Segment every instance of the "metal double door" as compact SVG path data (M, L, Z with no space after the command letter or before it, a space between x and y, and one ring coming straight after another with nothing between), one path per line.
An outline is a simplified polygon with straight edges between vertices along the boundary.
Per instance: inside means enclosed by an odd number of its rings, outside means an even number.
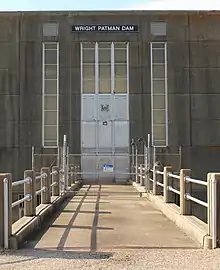
M128 95L114 95L116 94L102 95L95 94L93 95L82 95L82 112L81 135L81 154L82 152L81 160L82 176L84 180L94 180L108 182L116 182L119 180L126 180L130 178L130 170L129 166L130 162L129 151L129 128L128 105Z

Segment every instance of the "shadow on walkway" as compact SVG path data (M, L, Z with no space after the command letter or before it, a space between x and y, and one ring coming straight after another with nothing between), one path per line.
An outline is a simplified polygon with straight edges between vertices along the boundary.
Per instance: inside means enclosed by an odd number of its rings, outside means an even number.
M29 238L22 248L27 248L36 250L40 250L36 246L43 236L45 234L46 234L49 228L63 228L65 229L58 243L57 247L51 247L52 250L56 250L60 251L69 249L64 246L68 238L69 234L72 229L76 229L91 230L90 245L90 251L89 253L82 252L76 253L78 252L73 252L74 255L78 254L82 254L90 256L92 255L90 253L95 254L97 250L97 230L114 230L114 228L102 227L98 227L98 220L100 214L112 214L108 211L100 211L99 207L101 195L101 185L98 186L98 192L92 196L97 196L94 201L85 201L88 195L88 193L92 186L90 184L86 190L81 190L80 193L85 193L79 201L73 201L74 195L73 195L68 198L52 216L48 217L44 223L35 234L35 237ZM74 225L76 218L80 213L87 214L94 214L92 226L78 226ZM63 213L73 213L73 214L68 224L64 225L58 225L54 224L55 220ZM95 211L80 211L83 204L88 203L95 203ZM66 206L70 203L78 203L76 210L65 210ZM79 247L72 247L71 250L80 249ZM88 250L88 247L83 248ZM75 195L78 197L77 192ZM100 257L101 252L98 256ZM103 203L108 203L107 201ZM106 256L105 252L104 257Z

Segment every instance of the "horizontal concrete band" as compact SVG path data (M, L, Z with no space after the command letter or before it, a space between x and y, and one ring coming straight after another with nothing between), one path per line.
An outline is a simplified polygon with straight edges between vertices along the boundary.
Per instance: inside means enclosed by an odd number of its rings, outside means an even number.
M51 203L49 204L43 204L39 205L36 209L36 216L30 217L25 216L20 219L12 225L12 233L9 239L9 248L12 249L18 249L20 245L21 245L30 237L32 233L39 229L39 228L48 216L54 213L55 210L66 200L68 196L72 196L68 192L64 194L59 196L55 196L51 197ZM71 190L78 190L81 186L81 182L78 182L68 189Z
M152 202L154 207L160 210L165 216L171 220L183 231L194 241L202 248L211 249L212 247L212 239L208 234L208 225L200 220L194 216L180 215L180 211L178 206L176 204L170 203L164 203L163 198L162 196L156 196L149 192L150 193L144 193L145 189L146 188L136 183L133 183L133 185L139 192L143 192L142 196L147 198L148 200Z

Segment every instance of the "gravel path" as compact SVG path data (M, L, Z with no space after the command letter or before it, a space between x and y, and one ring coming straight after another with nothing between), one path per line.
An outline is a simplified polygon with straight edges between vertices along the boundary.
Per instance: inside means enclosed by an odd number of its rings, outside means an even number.
M115 251L108 253L99 253L96 255L85 253L69 252L59 251L55 252L51 251L35 250L21 250L11 253L2 253L0 256L0 269L11 269L15 270L28 269L55 269L59 270L64 269L78 269L82 270L85 269L104 270L111 269L118 270L131 269L137 270L141 269L148 270L154 269L161 270L170 269L181 270L185 269L187 270L220 269L220 250L216 250L212 251L208 250L192 249L184 249L180 250L174 249L147 249L143 250L123 251Z

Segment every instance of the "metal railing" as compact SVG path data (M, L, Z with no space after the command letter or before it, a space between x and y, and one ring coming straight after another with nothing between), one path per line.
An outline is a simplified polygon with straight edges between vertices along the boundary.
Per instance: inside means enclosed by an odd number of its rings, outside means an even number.
M173 173L168 173L167 176L169 177L168 182L169 184L167 186L167 190L174 193L175 194L180 195L180 190L179 190L172 185L171 181L169 181L169 179L178 180L180 181L180 175L177 175ZM177 184L180 182L176 182ZM164 171L163 174L164 176Z
M4 188L4 246L6 249L8 248L9 226L12 226L12 222L10 225L9 222L9 214L10 208L12 209L17 206L23 203L26 203L25 208L31 206L26 204L29 203L36 198L35 197L35 196L41 193L46 191L46 187L44 187L39 191L33 190L32 187L36 185L36 180L44 178L46 179L49 176L45 173L40 173L42 174L38 176L37 177L35 172L31 171L25 171L24 175L30 175L21 180L12 182L11 176L10 178L4 178L3 182ZM12 188L16 186L25 185L26 187L23 198L12 202L12 189L10 189L10 184ZM32 214L36 214L36 205L34 205L34 209L29 210L29 215Z
M3 181L4 193L4 209L3 213L4 229L4 245L5 249L8 249L9 242L9 238L12 228L11 213L11 209L12 209L21 204L24 203L24 216L34 216L37 214L36 211L37 206L36 201L36 196L41 194L41 204L47 204L51 203L51 197L63 195L63 190L61 190L61 185L60 185L62 177L61 169L57 166L53 166L51 172L49 167L45 167L41 169L41 172L36 172L32 170L26 170L24 173L24 179L17 181L12 182L12 178L10 174L7 174ZM24 185L24 197L21 199L12 202L12 188L20 185ZM71 171L71 168L67 167L67 178L65 181L67 186L71 186L75 182L75 178L74 171ZM38 180L41 180L41 188L37 190L37 185Z
M65 134L62 150L62 160L60 157L60 151L58 148L57 161L59 165L54 166L50 165L35 170L35 158L37 154L34 153L34 147L32 147L32 170L28 170L24 171L24 178L17 181L12 181L12 176L10 173L0 174L0 194L3 198L2 202L3 204L3 211L0 211L0 234L4 235L4 239L0 238L0 247L8 248L9 242L9 236L11 235L13 222L12 221L12 210L16 207L22 204L24 209L24 216L31 217L37 215L37 199L40 194L40 204L49 204L53 201L52 196L61 196L70 191L69 187L71 187L79 178L78 174L80 164L70 164L69 159L69 147L67 144L67 139ZM24 185L23 198L13 201L13 188Z
M166 172L162 171L151 169L150 172L154 173L155 177L154 178L156 179L153 179L148 176L148 180L147 181L155 182L155 186L159 186L164 188L164 182L165 181L161 182L158 181L156 176L158 175L162 176L162 179L164 179L164 175L165 173ZM188 200L192 201L198 204L207 208L208 207L208 203L201 200L192 196L193 195L188 192L184 194L184 198ZM186 184L189 183L195 184L207 187L207 182L205 181L200 180L192 178L189 176L184 175L184 181ZM147 177L146 173L142 173L146 171L146 169L143 169L143 165L144 167L143 163L142 165L138 167L139 172L138 176L143 179L147 178ZM168 181L169 184L168 184L166 188L170 191L176 194L180 195L180 190L178 190L171 185L171 181ZM168 178L171 178L179 181L177 182L179 183L181 178L180 174L176 174L169 172L167 174ZM141 169L142 167L142 171Z
M198 204L207 208L208 207L208 203L201 200L192 196L189 192L188 192L184 194L184 198L188 200L192 201ZM184 176L184 181L187 185L187 183L191 183L207 187L207 182L205 181L200 180L192 178L188 176ZM179 180L179 182L181 178L180 175L176 175L172 173L168 173L168 177ZM180 195L180 191L178 190L177 190L171 186L168 186L168 189L173 192L179 195ZM164 172L160 172L163 174L164 176Z
M164 171L159 170L155 165L153 169L143 169L144 165L140 164L137 168L138 175L139 177L136 182L146 187L148 192L152 192L153 195L163 195L163 199L165 203L175 203L172 193L179 196L179 213L182 215L192 215L192 203L205 207L207 214L207 219L206 223L208 227L208 232L212 237L212 246L214 249L217 245L217 198L216 183L219 178L220 181L220 174L211 174L207 176L207 181L203 181L198 179L191 178L191 170L187 169L181 169L180 172L173 172L172 167L163 167ZM192 195L192 184L200 186L205 188L208 196L207 202L203 200L199 199ZM175 185L175 182L179 186L179 190Z
M191 178L187 176L186 177L185 175L184 180L187 183L191 183L203 186L207 187L206 188L206 192L207 190L208 183L205 181L200 180ZM194 202L207 208L208 208L208 203L201 200L192 196L191 194L187 193L185 194L185 198Z

